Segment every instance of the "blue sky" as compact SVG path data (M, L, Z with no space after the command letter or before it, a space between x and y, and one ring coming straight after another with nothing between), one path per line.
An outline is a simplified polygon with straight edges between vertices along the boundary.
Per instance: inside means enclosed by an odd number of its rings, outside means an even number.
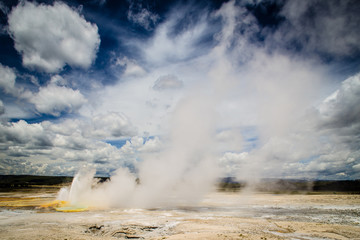
M100 176L112 174L116 169L124 167L137 172L150 165L148 160L167 158L170 163L185 169L197 169L199 163L218 166L218 176L235 176L241 179L268 177L336 179L359 179L360 175L360 33L359 1L313 1L278 0L260 1L118 1L94 0L90 1L0 1L0 174L73 175L82 168L94 168ZM205 174L199 168L196 174Z

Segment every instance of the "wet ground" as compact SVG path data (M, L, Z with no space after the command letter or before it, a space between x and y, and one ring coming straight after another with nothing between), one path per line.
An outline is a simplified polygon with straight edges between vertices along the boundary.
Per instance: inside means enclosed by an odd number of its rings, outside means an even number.
M170 207L163 207L151 209L93 209L83 212L66 213L38 207L55 199L58 188L38 188L37 189L6 192L0 192L0 239L135 239L360 239L360 195L343 194L291 195L281 195L257 193L213 193L206 196L202 202L192 206Z

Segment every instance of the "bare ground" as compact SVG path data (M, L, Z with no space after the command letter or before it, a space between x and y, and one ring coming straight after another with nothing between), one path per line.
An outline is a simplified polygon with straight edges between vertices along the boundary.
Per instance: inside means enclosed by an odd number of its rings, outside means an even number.
M0 239L134 239L293 239L360 239L360 195L344 195L332 194L310 195L292 195L221 193L211 193L202 202L195 206L166 207L151 209L91 209L85 212L71 213L56 212L50 209L40 209L40 205L54 199L56 190L45 190L37 189L37 191L0 193Z

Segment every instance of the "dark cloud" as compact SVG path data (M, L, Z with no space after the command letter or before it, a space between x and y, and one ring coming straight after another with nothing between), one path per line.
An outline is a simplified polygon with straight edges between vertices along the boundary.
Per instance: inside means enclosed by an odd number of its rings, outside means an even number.
M341 87L324 101L320 107L320 120L319 124L322 129L328 129L338 141L345 143L355 150L359 149L360 145L360 74L351 77L342 82Z
M9 8L2 2L0 2L0 11L4 13L5 14L7 14L9 12Z
M340 89L338 90L326 99L321 107L323 120L326 126L336 128L352 127L354 125L360 124L360 74L351 77L342 82Z
M360 21L360 14L359 16L360 6L359 1L353 0L345 0L341 1L335 0L323 1L309 0L301 1L292 0L286 1L281 13L286 19L280 29L277 36L279 41L285 41L309 53L318 53L325 54L332 57L347 57L360 54L360 45L358 44L360 40L360 32L358 28Z
M0 115L4 114L5 112L5 108L3 103L0 99Z

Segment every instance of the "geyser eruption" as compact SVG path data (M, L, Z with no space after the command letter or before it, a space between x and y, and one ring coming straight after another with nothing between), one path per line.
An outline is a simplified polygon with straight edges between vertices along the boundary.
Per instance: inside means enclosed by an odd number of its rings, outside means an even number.
M61 189L58 195L58 200L65 201L74 206L78 205L94 207L113 207L117 206L126 207L130 206L130 201L135 189L136 183L136 177L126 169L120 169L117 170L115 175L111 177L111 180L100 184L94 177L96 170L81 170L74 178L70 189L66 188Z
M218 118L216 108L232 87L236 74L234 74L231 62L227 55L228 48L231 44L235 27L234 20L235 16L234 1L222 7L216 15L223 19L224 28L218 36L218 46L213 49L208 56L214 60L208 70L208 75L198 83L186 97L178 103L170 121L170 131L168 136L164 136L166 143L165 147L161 152L142 155L142 161L138 163L136 176L125 169L118 169L115 175L111 177L111 180L101 184L93 185L94 172L90 173L79 173L75 178L72 187L68 191L67 200L74 204L81 203L96 207L151 207L192 204L201 199L202 196L214 187L215 183L221 174L217 162L218 157L216 152L215 139L216 127ZM137 177L140 183L136 182Z
M144 155L142 161L138 163L136 176L125 168L119 168L109 181L98 183L94 182L95 170L87 171L80 171L74 178L70 189L62 189L59 195L59 200L67 201L73 205L84 205L94 207L153 207L184 204L193 204L212 188L219 175L213 141L215 133L215 113L210 96L202 94L192 94L191 96L180 102L173 115L171 123L172 128L168 137L168 143L163 151Z

